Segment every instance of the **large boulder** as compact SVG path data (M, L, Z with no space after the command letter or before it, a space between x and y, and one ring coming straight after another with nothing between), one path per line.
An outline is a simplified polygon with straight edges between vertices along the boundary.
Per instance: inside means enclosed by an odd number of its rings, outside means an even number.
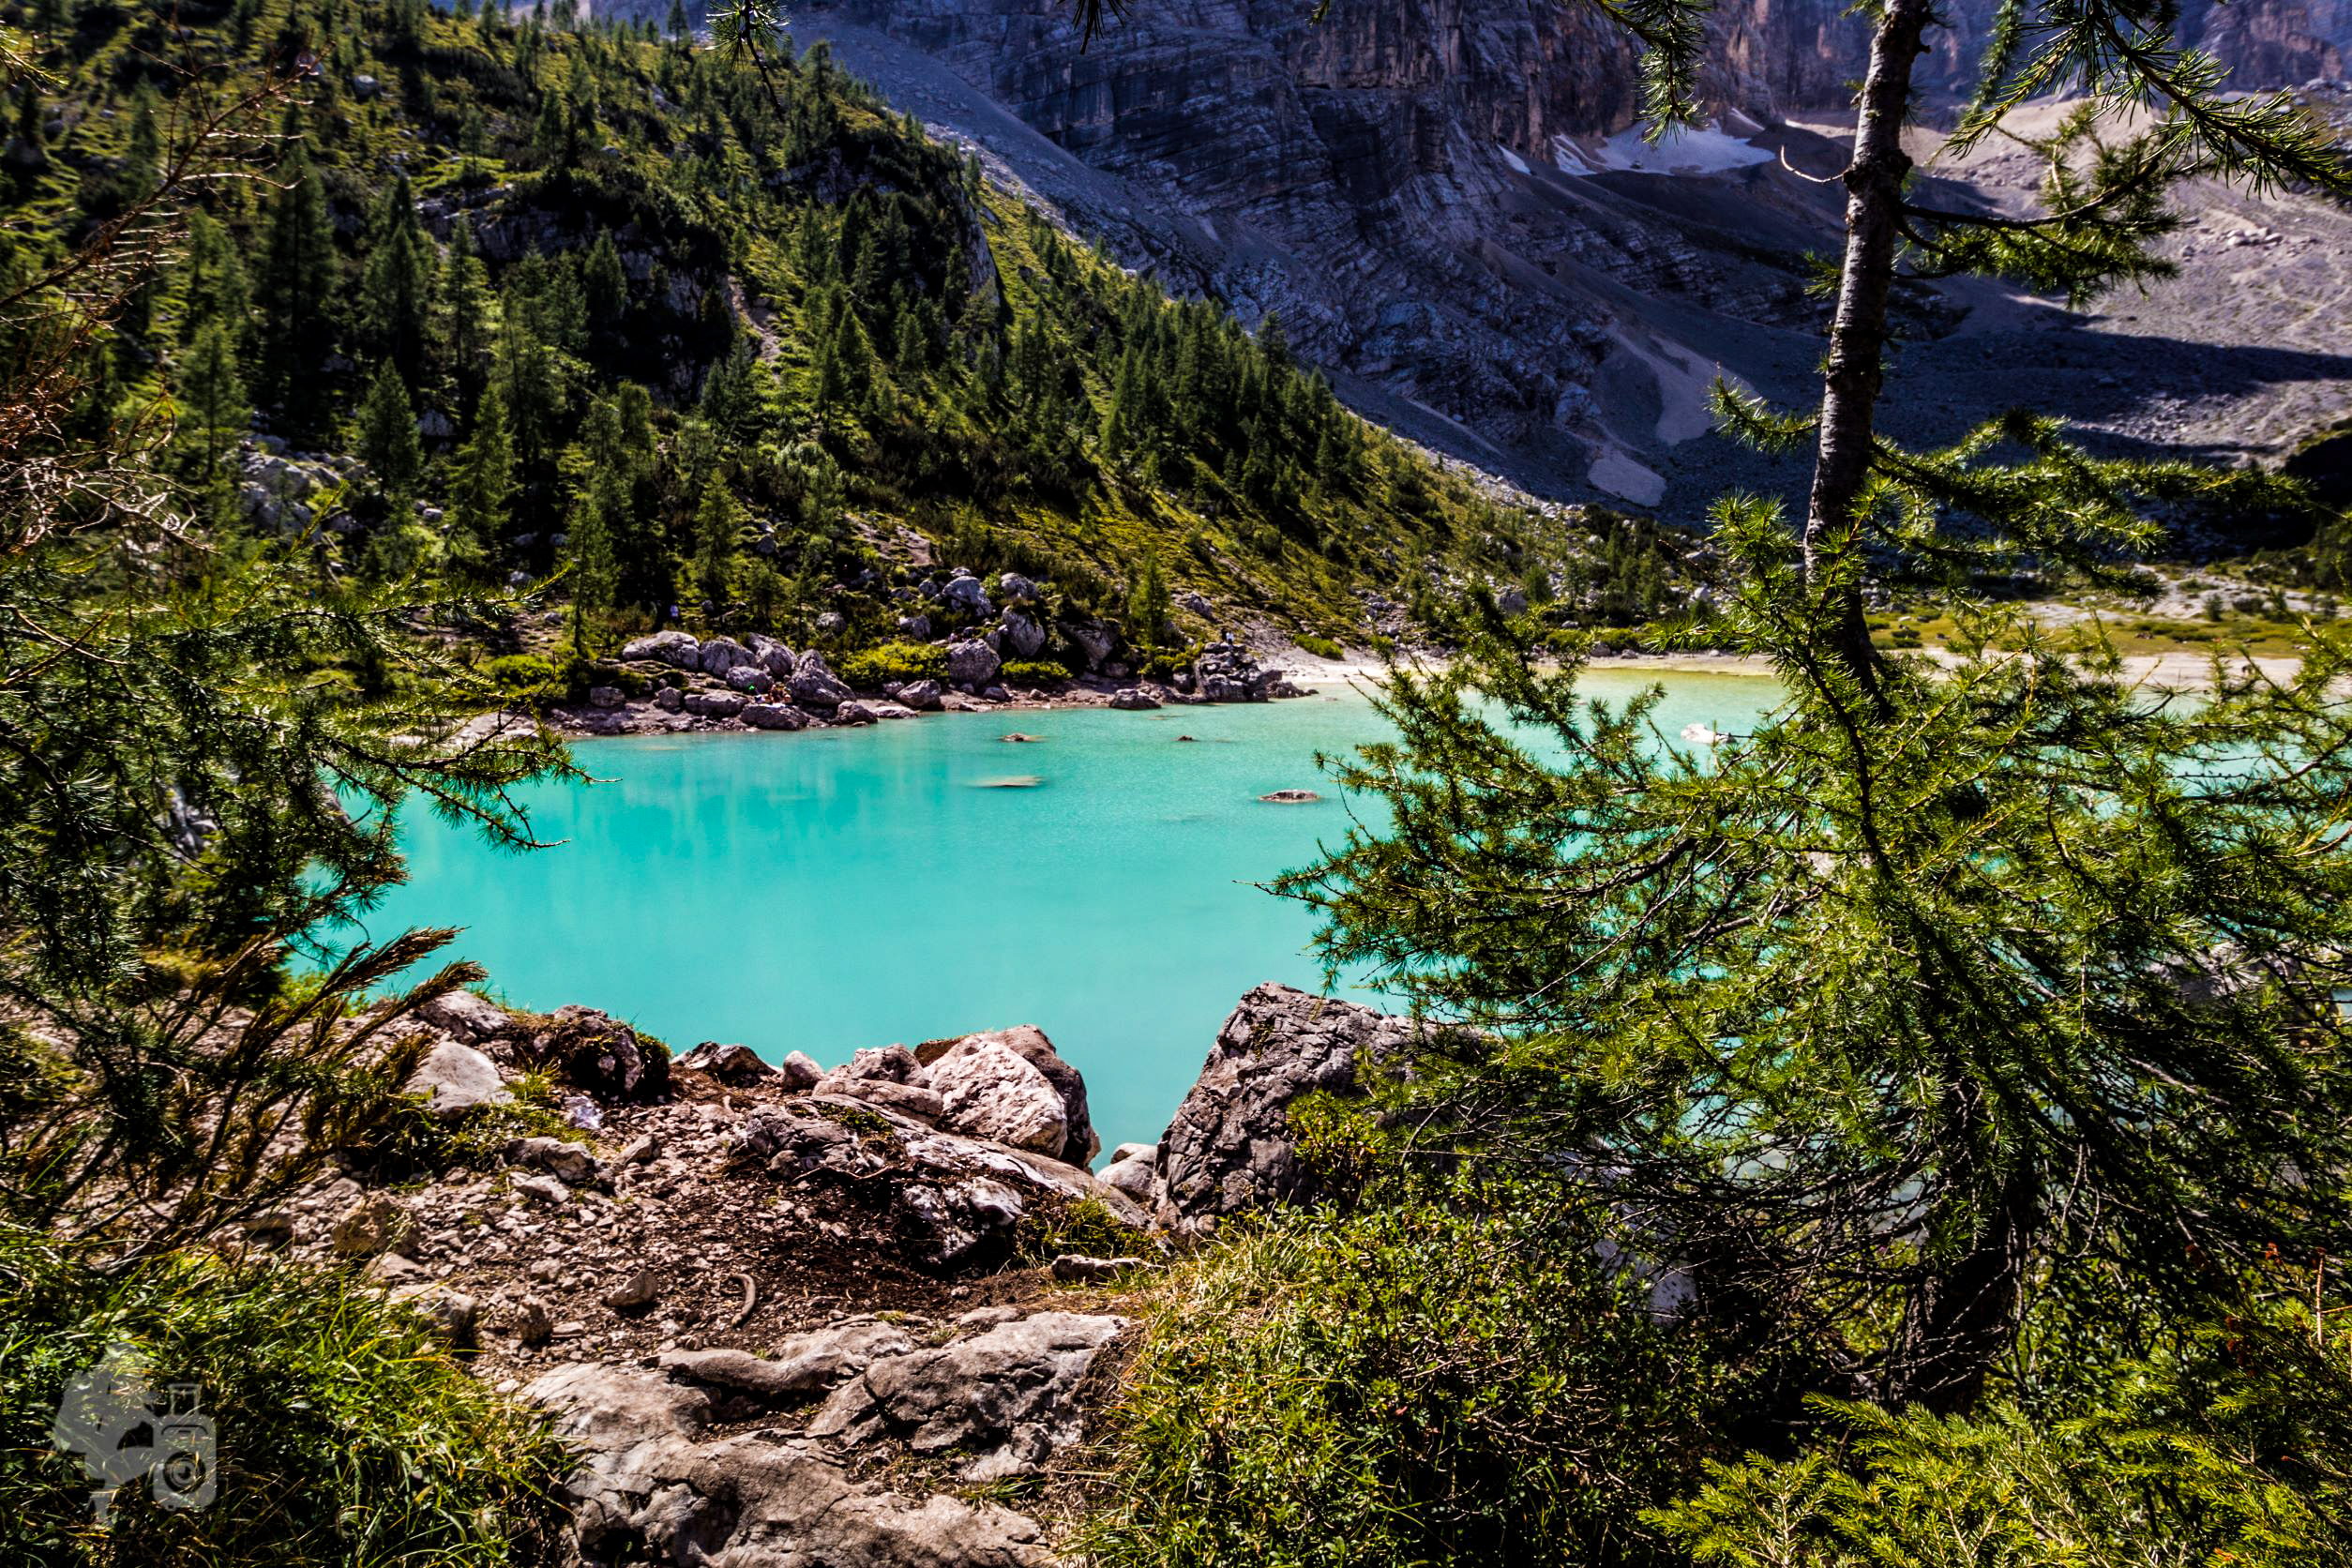
M669 1056L666 1047L597 1010L577 1005L560 1007L523 1048L532 1061L556 1069L568 1083L599 1099L644 1103L665 1098L669 1086Z
M1002 617L1003 642L1018 657L1024 659L1033 658L1043 648L1048 636L1037 621L1018 610L1007 610Z
M704 641L701 646L699 662L703 673L723 678L739 666L758 666L760 662L749 648L731 638L716 637Z
M513 1033L518 1026L517 1016L474 992L460 988L445 992L419 1005L415 1017L466 1043L477 1045Z
M942 706L942 686L935 680L926 678L902 686L897 695L897 701L901 704L915 711L935 711Z
M653 1561L746 1568L766 1563L848 1568L1049 1568L1052 1560L1036 1522L993 1504L970 1502L943 1494L915 1500L852 1478L812 1445L761 1431L715 1441L703 1440L715 1410L708 1393L674 1382L657 1369L575 1364L548 1372L523 1390L525 1398L550 1410L556 1434L581 1458L561 1491L573 1512L574 1547L582 1564Z
M1116 1316L1046 1312L988 1327L978 1334L936 1349L879 1360L836 1391L807 1427L809 1435L856 1443L885 1436L898 1439L918 1455L960 1448L980 1455L962 1472L968 1481L986 1482L1034 1471L1052 1453L1080 1436L1080 1388L1098 1356L1128 1324Z
M672 629L658 632L628 641L621 650L621 656L627 660L656 660L679 669L689 670L701 668L701 645L696 638L685 632Z
M1084 1079L1077 1068L1062 1059L1042 1029L1027 1024L923 1045L915 1054L947 1105L944 1127L1032 1149L1073 1166L1089 1167L1101 1147L1099 1138L1093 1128ZM1036 1099L1033 1082L1003 1064L999 1053L1012 1055L1042 1078L1059 1102L1061 1136L1058 1145L1005 1135L988 1126L1018 1124L1031 1113L1014 1110L1015 1105L1033 1105ZM991 1081L1003 1085L1001 1108L989 1108L999 1097L984 1086Z
M784 731L796 731L806 729L810 721L809 716L794 706L771 702L746 702L739 715L743 722L755 729Z
M770 676L779 680L789 678L797 667L797 656L786 644L762 634L753 633L747 638L747 645L758 663Z
M705 1041L677 1059L674 1065L702 1073L731 1086L746 1087L776 1075L776 1070L746 1045Z
M743 693L729 690L694 692L687 694L683 701L686 711L698 716L721 719L737 717L744 713L748 700Z
M444 1037L432 1046L403 1087L403 1093L427 1095L429 1109L437 1116L453 1117L481 1107L510 1104L513 1096L505 1084L496 1063L485 1053L455 1039Z
M998 654L985 642L977 641L965 641L951 643L946 651L946 667L949 681L960 686L981 687L995 680L1002 667L1002 661Z
M812 651L801 656L794 671L785 683L795 703L803 707L832 711L855 694L830 668L822 656Z
M940 1129L872 1096L872 1089L890 1080L872 1079L865 1096L826 1093L756 1108L738 1127L731 1156L738 1166L763 1167L775 1176L797 1183L844 1182L866 1202L886 1201L911 1260L929 1270L990 1265L1010 1255L1020 1222L1033 1212L1052 1214L1091 1199L1123 1223L1141 1229L1148 1222L1143 1207L1082 1168L1031 1151Z
M779 1404L812 1397L884 1357L911 1353L916 1345L902 1327L871 1318L857 1318L790 1336L767 1358L731 1349L665 1351L658 1364L675 1376L751 1397L760 1403Z
M1178 1236L1203 1235L1228 1215L1262 1205L1312 1199L1313 1180L1298 1160L1288 1109L1301 1096L1319 1091L1345 1096L1360 1093L1364 1077L1378 1067L1402 1068L1417 1032L1412 1020L1269 982L1248 991L1222 1026L1200 1075L1159 1141L1155 1184L1157 1222Z
M1061 1157L1067 1133L1066 1117L1062 1097L1040 1071L1002 1042L976 1035L957 1043L929 1065L930 1080L943 1106L938 1123L942 1128Z

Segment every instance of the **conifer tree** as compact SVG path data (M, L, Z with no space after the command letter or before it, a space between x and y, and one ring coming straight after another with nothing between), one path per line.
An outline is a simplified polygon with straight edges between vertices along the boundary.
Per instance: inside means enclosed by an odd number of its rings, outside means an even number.
M714 611L727 601L741 544L742 523L739 505L721 475L714 472L704 482L692 522L693 552L690 570L696 590Z
M318 392L324 361L332 339L330 307L336 267L332 235L323 187L301 143L296 141L278 173L279 188L271 203L261 264L252 282L259 339L258 387L264 400L281 411L289 425L309 429L319 419Z
M359 450L369 470L391 523L405 524L422 474L423 457L415 427L415 415L403 380L389 360L379 363L359 410Z
M215 317L204 321L182 354L177 386L178 439L199 484L210 484L223 475L226 458L250 414L240 374L234 333L228 322Z
M435 255L416 216L413 190L405 173L400 173L386 190L376 219L374 241L364 273L361 302L364 325L374 350L395 367L412 390L421 387L430 332Z
M608 341L618 339L628 308L628 280L609 231L599 230L596 242L592 245L580 268L580 290L585 316L594 338Z
M504 398L496 384L486 388L476 406L473 431L458 451L450 475L449 540L451 556L461 569L478 577L488 576L499 554L517 491L516 462Z
M1129 633L1148 656L1157 652L1169 614L1170 599L1157 551L1147 551L1127 599L1126 617Z
M180 334L182 347L189 346L204 328L216 323L227 328L231 347L241 354L250 335L250 289L236 246L225 226L200 208L189 217Z
M1814 454L1798 526L1764 499L1725 501L1713 520L1740 585L1705 638L1771 660L1789 696L1746 733L1677 747L1648 731L1657 699L1604 706L1488 620L1469 661L1431 679L1400 672L1389 701L1404 738L1341 771L1350 790L1381 796L1388 818L1284 886L1322 910L1333 965L1390 977L1419 1012L1469 1018L1489 1030L1413 1121L1445 1139L1568 1173L1608 1210L1642 1218L1615 1244L1636 1253L1664 1244L1701 1293L1772 1306L1851 1394L1940 1413L1971 1410L2005 1365L2034 1301L2100 1302L2106 1320L2063 1329L2127 1341L2250 1311L2265 1257L2342 1254L2352 1240L2352 1033L2336 1000L2352 947L2352 851L2339 826L2352 786L2352 641L2316 626L2297 674L2282 680L2214 670L2215 690L2194 709L2136 686L2109 650L2075 659L1979 591L1979 573L2059 567L2117 587L2161 533L2155 520L2309 505L2269 476L2095 457L2056 421L2015 413L1936 451L1904 450L1877 422L1896 278L1985 274L2080 297L2164 270L2149 245L2178 223L2165 200L2181 180L2212 176L2352 195L2344 151L2288 94L2224 97L2219 66L2175 38L2179 13L2100 0L2005 8L1952 143L1964 151L2004 134L2013 110L2061 86L2087 101L2033 150L2046 169L2041 207L2028 214L1943 208L1909 178L1916 65L1938 19L1928 0L1890 0L1852 14L1871 37L1846 187L1846 240L1817 406L1799 415L1719 388L1726 428L1767 449ZM1696 116L1704 9L1689 0L1623 9L1650 48L1645 105L1660 128ZM1873 580L1937 596L1966 628L1949 667L1874 648L1862 609ZM1625 559L1626 592L1653 592L1648 566Z
M462 394L468 396L482 384L490 350L491 299L486 267L475 250L470 224L461 214L452 222L448 251L441 272L442 296L439 314L443 331L442 357Z

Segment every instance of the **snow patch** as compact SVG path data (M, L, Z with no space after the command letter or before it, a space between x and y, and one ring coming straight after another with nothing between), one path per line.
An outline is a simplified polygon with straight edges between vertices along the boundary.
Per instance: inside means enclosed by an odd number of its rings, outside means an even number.
M1593 462L1588 470L1588 482L1600 490L1644 506L1653 506L1663 499L1666 487L1665 478L1619 449L1610 449Z
M1554 138L1555 161L1561 172L1572 175L1607 171L1623 171L1682 175L1715 173L1772 161L1773 154L1723 129L1721 121L1711 121L1700 129L1671 129L1655 143L1646 141L1644 128L1636 127L1595 143L1578 144L1562 136ZM1755 124L1742 115L1739 123Z
M1509 147L1499 145L1497 149L1507 165L1517 173L1526 174L1531 173L1530 168L1527 161Z

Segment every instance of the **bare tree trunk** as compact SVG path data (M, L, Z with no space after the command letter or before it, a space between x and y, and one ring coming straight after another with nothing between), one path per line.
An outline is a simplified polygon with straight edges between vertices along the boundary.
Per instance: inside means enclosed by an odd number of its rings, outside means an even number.
M1896 1405L1916 1403L1940 1415L1967 1411L1978 1402L1992 1368L2014 1341L2032 1243L2042 1217L2042 1192L2035 1173L2029 1166L1998 1177L1982 1196L1982 1206L1968 1247L1922 1282L1906 1303L1886 1383L1887 1397Z
M1931 0L1889 0L1875 35L1862 98L1852 159L1841 177L1847 190L1847 245L1828 352L1817 436L1817 463L1802 541L1808 577L1816 576L1821 557L1853 535L1856 505L1869 472L1876 404L1880 395L1890 286L1892 279L1904 181L1912 165L1900 142L1910 105L1912 71L1931 13ZM1832 611L1835 650L1863 681L1875 688L1875 663L1859 594L1847 594Z

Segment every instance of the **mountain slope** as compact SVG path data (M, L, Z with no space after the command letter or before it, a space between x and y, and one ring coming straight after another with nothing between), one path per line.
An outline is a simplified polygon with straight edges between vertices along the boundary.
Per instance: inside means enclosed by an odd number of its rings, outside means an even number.
M340 569L525 581L565 566L576 637L593 647L667 618L855 647L942 635L969 620L910 591L948 564L1048 579L1048 644L1024 654L1082 667L1124 635L1126 659L1229 626L1349 637L1412 633L1410 610L1584 554L1592 521L1523 507L1355 418L1268 328L1252 336L1214 307L1176 304L984 182L976 166L894 115L820 51L769 72L637 26L551 29L535 17L439 15L415 0L362 10L339 0L182 8L183 37L113 4L84 4L48 56L63 85L19 108L11 208L62 245L148 179L194 79L243 79L267 59L319 58L277 130L281 155L269 179L225 183L179 265L121 324L98 404L124 408L166 390L178 401L181 471L228 534L321 525L317 548ZM1579 580L1622 613L1656 608L1604 594L1609 566L1596 560ZM1165 586L1168 624L1144 625L1152 562ZM266 452L237 453L249 423Z
M1719 8L1709 90L1722 130L1653 154L1621 134L1633 113L1632 57L1592 8L1339 0L1317 22L1305 7L1149 0L1085 47L1060 0L834 0L794 10L798 37L827 39L896 106L970 143L1126 258L1251 319L1276 309L1301 349L1361 411L1543 493L1655 506L1687 522L1726 484L1782 485L1787 476L1707 437L1698 395L1717 369L1781 399L1810 394L1820 326L1804 256L1837 245L1837 195L1780 166L1818 173L1840 162L1834 107L1859 71L1863 31L1830 3ZM2106 341L2066 314L1972 283L1913 290L1904 336L1921 349L1992 331L2013 365L2066 361L2090 373L2062 388L2067 412L2120 429L2171 416L2126 398L2152 366L2167 373L2170 403L2215 406L2187 436L2229 458L2241 432L2267 457L2300 433L2232 399L2250 352L2266 356L2266 376L2341 383L2343 368L2314 359L2290 321L2190 308L2167 353ZM2192 16L2252 83L2288 82L2340 59L2346 17L2338 0L2269 0ZM1974 385L1978 343L1940 355L1960 396L1930 386L1927 439L2002 406L2000 384ZM1947 89L1961 85L1991 8L1970 0L1922 69ZM2013 180L1946 193L1968 202L2010 200ZM2329 216L2289 204L2292 225L2328 236Z

